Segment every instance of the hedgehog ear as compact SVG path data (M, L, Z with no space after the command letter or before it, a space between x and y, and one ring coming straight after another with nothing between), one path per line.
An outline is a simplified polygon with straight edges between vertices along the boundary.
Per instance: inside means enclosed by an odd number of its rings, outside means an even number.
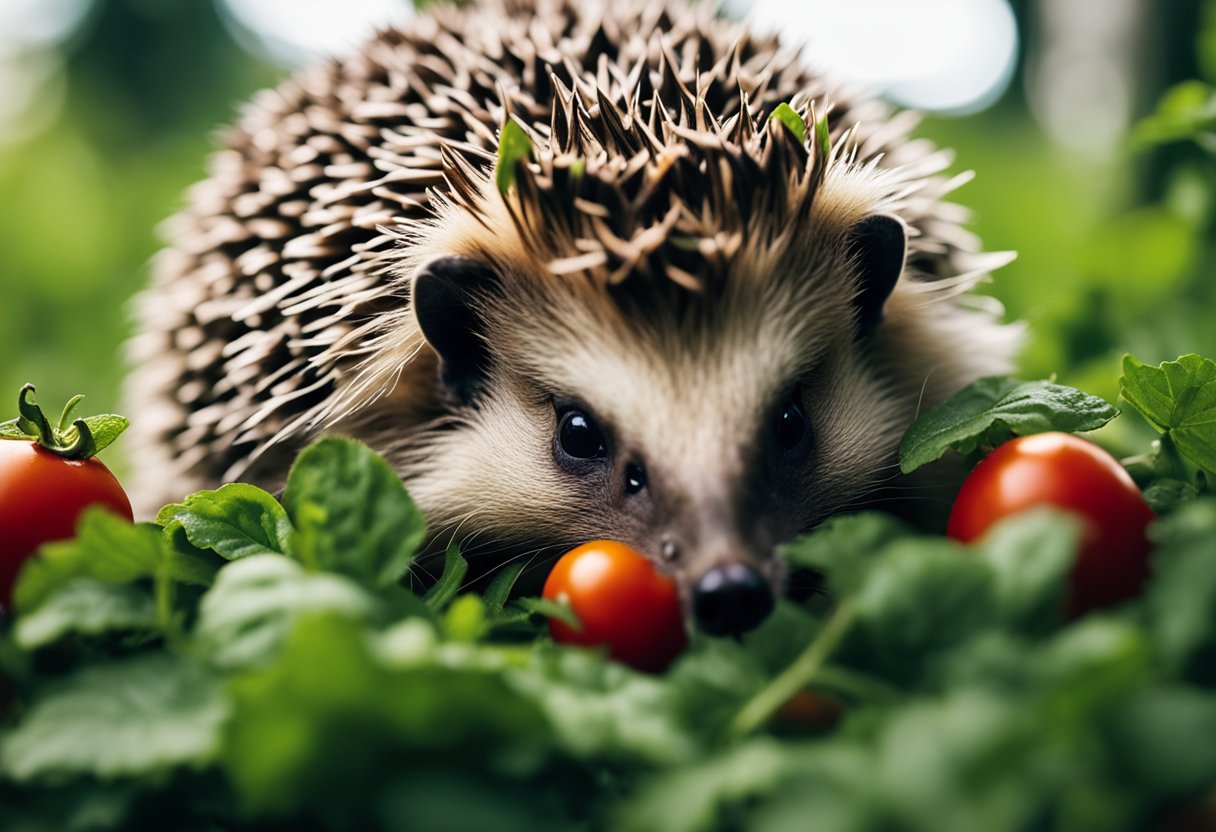
M470 403L484 379L489 365L489 352L485 342L484 323L476 303L478 298L493 290L498 280L496 273L483 262L468 257L444 257L432 261L419 270L413 281L413 309L423 336L441 359L441 379L463 402Z
M906 250L906 233L904 224L892 215L876 214L860 220L849 231L846 244L849 257L856 271L858 282L858 292L854 300L857 309L858 335L864 337L870 335L882 321L884 306L899 279L904 267Z

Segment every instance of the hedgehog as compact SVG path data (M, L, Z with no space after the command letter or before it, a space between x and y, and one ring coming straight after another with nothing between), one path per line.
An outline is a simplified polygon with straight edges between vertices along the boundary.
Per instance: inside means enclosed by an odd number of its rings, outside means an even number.
M141 461L131 492L144 512L193 490L240 479L279 492L294 454L324 432L358 438L388 459L427 518L432 549L457 538L482 572L516 558L542 558L599 537L626 542L676 579L688 615L712 634L743 633L765 619L784 583L777 546L835 514L891 493L899 439L918 412L983 376L1009 371L1022 333L991 301L969 291L1008 257L981 251L962 207L945 200L968 176L947 174L952 154L911 135L918 117L830 82L798 50L716 14L713 4L670 0L477 0L461 6L435 6L403 26L378 32L352 57L324 62L255 97L166 231L169 246L154 261L155 280L137 300L140 328L131 348L132 454Z

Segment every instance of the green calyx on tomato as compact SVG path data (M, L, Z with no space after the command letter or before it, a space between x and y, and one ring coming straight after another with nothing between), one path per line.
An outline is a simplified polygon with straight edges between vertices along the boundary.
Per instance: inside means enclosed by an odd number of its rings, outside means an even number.
M18 418L0 423L0 439L32 441L47 451L66 459L81 460L91 458L114 442L130 424L126 418L112 414L76 418L75 413L84 396L78 395L69 400L62 412L57 423L53 426L34 399L35 387L29 383L22 387L18 397Z

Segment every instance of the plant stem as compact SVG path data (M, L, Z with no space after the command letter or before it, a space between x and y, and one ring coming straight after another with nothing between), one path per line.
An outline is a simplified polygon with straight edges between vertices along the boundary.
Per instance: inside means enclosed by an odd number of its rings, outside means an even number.
M733 740L741 739L769 721L776 712L793 696L812 681L852 627L857 617L856 601L849 598L841 604L816 637L798 657L780 674L743 706L728 729L728 737Z
M1171 436L1168 431L1161 436L1159 443L1159 457L1161 464L1165 467L1164 476L1185 481L1188 479L1186 473L1186 466Z
M837 666L824 665L819 668L814 679L815 688L829 694L836 694L850 699L868 703L890 704L899 700L901 695L897 688L883 681Z

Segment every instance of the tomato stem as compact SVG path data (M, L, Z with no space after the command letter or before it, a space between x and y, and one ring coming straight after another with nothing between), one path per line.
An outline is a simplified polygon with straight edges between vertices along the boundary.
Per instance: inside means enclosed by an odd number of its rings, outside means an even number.
M125 418L110 414L85 418L75 418L75 413L83 397L79 394L68 401L59 418L57 427L52 425L39 405L34 401L35 387L30 383L21 388L18 398L18 418L0 424L0 439L13 439L33 442L44 449L66 459L81 460L91 458L115 440L129 424Z
M853 626L857 617L856 600L849 599L842 602L817 635L797 658L765 687L758 692L742 707L728 729L728 736L734 740L741 739L769 721L782 705L817 678L827 661Z

